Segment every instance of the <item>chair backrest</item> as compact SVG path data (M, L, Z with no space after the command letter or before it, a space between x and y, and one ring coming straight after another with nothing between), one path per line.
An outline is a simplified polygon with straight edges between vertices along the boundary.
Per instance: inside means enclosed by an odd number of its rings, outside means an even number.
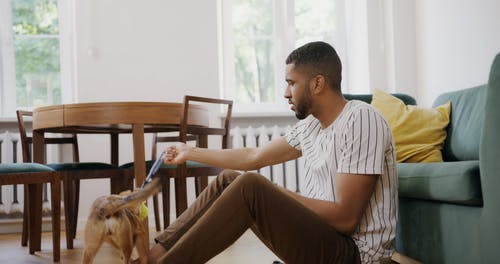
M31 136L28 135L25 123L27 118L31 119L33 115L31 111L17 110L16 112L17 116L18 126L21 140L21 144L23 157L23 162L32 162L32 155L31 148L33 140ZM71 144L73 153L73 162L79 162L78 142L76 134L72 134L68 137L53 137L45 138L44 141L45 145L54 144Z
M232 112L233 101L229 100L192 96L184 96L183 111L181 118L179 133L177 135L161 136L157 134L153 134L152 155L152 159L156 159L157 155L157 146L159 143L176 142L181 142L196 141L197 146L202 146L208 143L203 141L205 137L201 136L217 135L222 137L222 149L229 147L229 138L230 124ZM225 106L224 122L222 127L196 127L188 126L189 115L188 115L190 106L192 106L194 101L197 104L217 104Z
M206 135L217 135L222 136L222 149L226 149L229 145L230 126L232 111L233 101L231 100L220 99L192 96L186 95L184 98L184 109L182 117L181 115L181 120L179 137L181 142L186 142L188 139L188 135L195 135L199 136ZM211 104L226 105L226 110L224 118L224 124L222 128L218 127L194 127L188 126L188 122L189 118L188 115L190 106L193 102Z

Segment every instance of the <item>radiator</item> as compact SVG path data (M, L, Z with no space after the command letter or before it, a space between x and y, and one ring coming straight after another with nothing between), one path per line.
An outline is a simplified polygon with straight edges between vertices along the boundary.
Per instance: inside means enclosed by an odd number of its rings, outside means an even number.
M24 185L15 185L9 186L5 185L0 187L0 219L22 219L23 214L24 196ZM0 163L13 163L22 162L22 151L20 141L20 137L18 133L14 133L8 131L0 132ZM43 216L50 216L51 211L49 198L50 194L47 184L43 184Z
M286 131L290 129L290 126L282 127L275 126L269 127L263 126L256 128L250 127L242 128L237 126L231 129L232 148L251 147L257 147L262 146L271 140L277 138L282 137ZM293 191L300 192L302 183L300 179L299 175L303 175L303 158L292 160L284 163L262 168L254 172L260 173L274 183Z

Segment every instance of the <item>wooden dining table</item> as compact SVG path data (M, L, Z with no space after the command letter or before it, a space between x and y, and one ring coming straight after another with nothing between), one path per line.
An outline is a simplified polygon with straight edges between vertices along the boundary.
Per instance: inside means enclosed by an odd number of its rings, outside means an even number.
M133 147L135 186L140 187L146 176L146 163L144 137L146 133L170 132L178 131L184 109L183 104L175 102L98 102L94 103L76 103L41 107L33 109L33 161L39 163L45 163L44 133L110 134L111 164L118 165L119 159L119 134L132 134L133 140ZM199 105L190 105L188 116L188 127L207 127L209 120L207 108ZM36 191L36 199L42 199L41 185ZM41 225L34 228L33 232L38 233Z

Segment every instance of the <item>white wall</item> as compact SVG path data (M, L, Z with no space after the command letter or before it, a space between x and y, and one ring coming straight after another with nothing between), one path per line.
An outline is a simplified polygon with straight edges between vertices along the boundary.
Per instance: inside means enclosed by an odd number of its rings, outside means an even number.
M173 1L155 0L140 2L132 0L91 0L87 1L76 1L75 15L76 33L75 37L77 98L78 102L115 101L175 101L180 102L185 94L213 97L219 97L217 29L217 17L216 0L197 1L193 0ZM109 138L102 136L84 136L80 137L81 161L109 161ZM82 183L80 213L79 217L85 219L91 202L98 196L109 193L109 185L106 180L93 180ZM131 135L121 135L120 140L120 163L131 161L133 157L131 139ZM148 157L150 143L149 136L146 140L146 153Z
M90 1L77 1L77 38L77 76L79 101L128 100L180 100L184 94L191 93L206 96L218 96L217 37L217 24L215 0L203 1L186 0L182 1L167 1L157 0L141 3L131 0L120 1L102 0L92 0Z
M77 101L82 102L111 101L169 101L180 102L185 94L214 97L219 96L216 0L202 1L187 0L183 1L167 1L157 0L141 3L131 0L118 1L104 0L92 0L90 1L76 1L76 63ZM88 153L84 147L82 158L89 157ZM123 158L122 163L131 160ZM89 156L95 159L95 153Z
M484 0L480 1L464 0L417 0L416 5L416 48L418 71L418 82L417 99L420 104L430 105L439 93L467 88L486 83L488 78L489 70L494 57L500 50L500 0Z
M365 93L370 86L369 73L369 66L367 62L369 54L368 30L367 15L370 11L367 8L365 0L348 0L344 1L336 1L340 3L345 2L345 24L346 48L343 50L338 50L342 59L343 69L342 91L345 93ZM344 54L340 53L344 50Z
M398 92L416 95L417 85L417 72L418 72L416 60L416 39L415 16L415 0L395 0L391 4L387 4L386 21L390 28L386 30L386 45L391 52L386 57L389 59L387 64L389 68L388 83L391 92Z
M461 0L457 1L447 0L442 1L424 0L373 0L364 2L366 5L368 54L367 58L368 69L362 70L368 72L368 83L369 89L380 88L390 92L400 92L409 94L415 97L419 105L430 106L435 98L442 93L467 88L486 83L493 58L500 50L500 0L489 0L479 1ZM355 43L350 45L360 46Z

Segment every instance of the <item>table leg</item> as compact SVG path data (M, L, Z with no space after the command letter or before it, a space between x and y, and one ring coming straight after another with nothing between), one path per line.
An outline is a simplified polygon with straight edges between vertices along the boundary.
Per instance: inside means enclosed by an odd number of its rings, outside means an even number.
M45 163L45 156L44 135L44 131L35 130L31 133L33 133L33 161L37 163L41 163L41 164Z
M132 129L133 137L134 159L135 184L137 188L140 188L146 176L145 152L144 141L144 124L133 124ZM149 235L148 216L143 221L143 225L145 226L146 234L145 238L148 239L147 244L149 243Z
M136 182L135 183L136 187L140 187L142 184L146 176L145 152L144 141L144 124L133 124L133 137L134 159L134 168L135 178Z

